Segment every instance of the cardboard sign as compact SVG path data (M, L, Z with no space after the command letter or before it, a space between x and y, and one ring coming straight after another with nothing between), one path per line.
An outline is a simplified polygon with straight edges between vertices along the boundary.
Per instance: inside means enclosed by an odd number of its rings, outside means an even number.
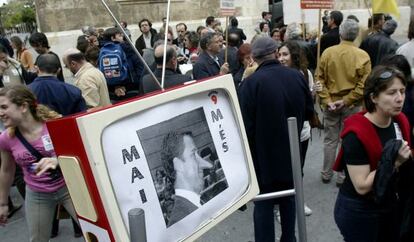
M258 194L258 188L232 78L228 75L209 80L195 83L94 112L49 122L48 127L59 161L79 218L84 221L81 225L85 236L104 238L103 241L129 241L129 222L128 212L138 208L144 210L147 241L192 241Z
M234 16L236 10L235 5L235 0L220 0L220 15L223 16Z
M301 8L304 9L333 9L334 7L334 1L332 0L301 0Z

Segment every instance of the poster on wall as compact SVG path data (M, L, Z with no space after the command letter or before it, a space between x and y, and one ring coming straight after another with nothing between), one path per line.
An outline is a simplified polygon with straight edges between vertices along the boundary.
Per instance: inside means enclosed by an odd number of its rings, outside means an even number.
M126 117L111 124L104 129L101 142L108 172L124 225L128 230L128 211L137 208L143 209L145 213L147 241L174 241L183 239L212 221L246 192L249 185L249 171L241 137L231 104L225 91L218 89L196 94L172 101Z

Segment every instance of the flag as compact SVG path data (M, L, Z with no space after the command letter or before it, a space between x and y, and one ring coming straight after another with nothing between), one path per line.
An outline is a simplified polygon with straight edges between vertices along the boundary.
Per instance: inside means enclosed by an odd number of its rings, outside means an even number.
M400 16L400 14L396 0L372 0L372 5L373 13L386 13L391 14L399 18Z

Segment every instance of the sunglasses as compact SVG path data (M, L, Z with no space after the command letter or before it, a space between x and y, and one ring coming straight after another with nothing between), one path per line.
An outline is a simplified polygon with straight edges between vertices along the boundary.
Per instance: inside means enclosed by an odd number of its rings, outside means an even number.
M394 75L399 75L404 76L404 74L398 70L388 70L383 72L379 75L379 79L386 79L390 78Z

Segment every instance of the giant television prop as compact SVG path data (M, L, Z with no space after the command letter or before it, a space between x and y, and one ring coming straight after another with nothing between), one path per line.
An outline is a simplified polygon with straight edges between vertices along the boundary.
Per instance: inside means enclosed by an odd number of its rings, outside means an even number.
M99 110L74 116L51 121L47 123L56 153L79 219L84 234L88 241L131 241L130 233L138 231L145 232L146 241L169 241L194 240L258 194L258 188L234 84L230 74L199 82L194 82L164 91L158 91L149 95ZM180 171L170 174L168 170L175 167L175 161L180 158L188 163L181 154L168 155L168 146L181 145L166 139L171 134L191 134L191 158L202 159L206 166L198 171L201 178L200 193L189 195L188 200L198 204L194 207L184 203L177 208L178 191L173 190L176 182L171 177L182 175ZM145 213L145 228L133 228L128 213L137 208ZM173 165L167 166L170 159L174 160Z

